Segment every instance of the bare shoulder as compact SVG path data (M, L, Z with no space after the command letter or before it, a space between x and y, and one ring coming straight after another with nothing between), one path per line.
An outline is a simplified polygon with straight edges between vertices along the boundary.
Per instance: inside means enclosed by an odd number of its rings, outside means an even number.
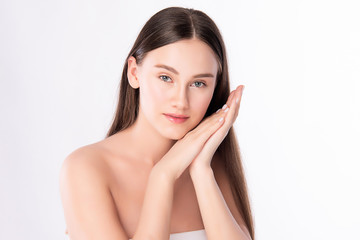
M64 185L67 181L71 181L80 180L91 178L96 180L98 184L102 184L103 188L107 186L106 172L108 167L104 158L104 155L100 148L95 144L91 144L79 148L70 153L64 160L61 167L60 174L60 186Z
M61 173L71 173L76 170L76 174L95 174L100 176L103 170L107 168L106 163L104 156L103 150L96 144L90 144L92 145L87 145L79 148L70 153L65 159L62 164Z
M93 144L76 149L67 156L62 165L60 172L60 190L61 196L67 228L71 239L126 239L126 235L117 215L116 208L108 187L108 181L106 177L107 165L101 148L97 144Z

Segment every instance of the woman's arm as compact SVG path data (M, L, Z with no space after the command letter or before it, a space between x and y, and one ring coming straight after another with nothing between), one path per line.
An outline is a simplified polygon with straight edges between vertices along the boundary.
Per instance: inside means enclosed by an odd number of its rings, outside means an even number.
M134 235L133 240L168 240L170 233L170 221L172 208L173 198L173 194L175 179L155 165L150 173L142 207L140 218L136 231Z
M76 150L67 157L63 163L60 173L60 188L61 198L64 210L65 218L69 236L71 240L95 240L99 239L106 240L128 240L128 239L117 215L117 211L105 178L101 171L99 171L100 165L95 153L88 148L84 147Z
M191 176L194 186L206 232L208 240L226 239L239 240L252 240L246 226L241 216L236 207L234 199L232 195L229 182L221 163L216 163L217 175L217 179L219 179L219 185L221 185L221 191L218 185L212 168L210 167L201 169L199 168L195 171L191 172ZM214 158L214 166L216 160Z

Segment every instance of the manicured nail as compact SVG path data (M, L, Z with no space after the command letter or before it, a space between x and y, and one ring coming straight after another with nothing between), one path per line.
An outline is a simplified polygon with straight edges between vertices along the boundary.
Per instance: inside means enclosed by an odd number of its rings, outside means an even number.
M227 112L229 109L230 108L226 108L224 112Z
M219 109L215 112L217 113L222 109Z
M227 108L227 104L224 104L222 108L223 109Z

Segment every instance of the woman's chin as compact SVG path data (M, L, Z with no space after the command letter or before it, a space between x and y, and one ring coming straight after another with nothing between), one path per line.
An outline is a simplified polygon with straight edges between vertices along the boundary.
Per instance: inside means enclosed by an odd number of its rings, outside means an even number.
M172 140L176 140L176 141L181 139L186 135L184 134L172 134L167 137Z
M174 140L179 140L183 138L187 133L187 131L179 131L181 130L176 131L172 130L173 131L169 131L165 133L163 133L163 136L169 139Z

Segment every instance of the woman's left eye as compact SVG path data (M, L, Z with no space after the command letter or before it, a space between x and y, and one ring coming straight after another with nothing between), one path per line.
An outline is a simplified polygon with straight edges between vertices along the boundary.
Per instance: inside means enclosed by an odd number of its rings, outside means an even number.
M195 82L195 84L198 83L197 86L198 87L205 86L204 87L207 85L203 82ZM201 85L199 86L199 84L203 84Z
M160 75L160 77L163 81L167 82L168 79L172 79L171 78L165 75Z

